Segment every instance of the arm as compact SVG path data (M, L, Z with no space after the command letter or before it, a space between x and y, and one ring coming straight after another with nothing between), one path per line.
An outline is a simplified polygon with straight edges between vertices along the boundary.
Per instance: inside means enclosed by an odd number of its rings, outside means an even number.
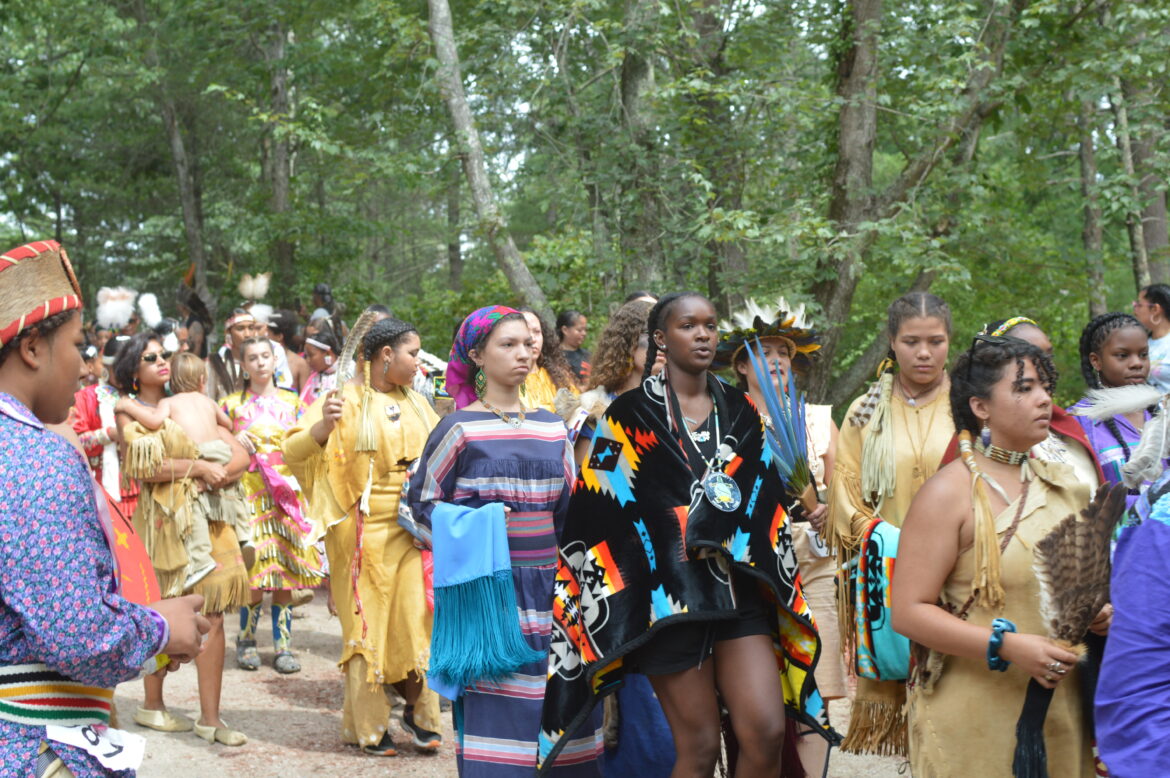
M153 430L158 430L170 415L169 406L165 404L165 401L155 408L144 405L128 398L122 398L115 404L115 414L127 414L132 420L138 422L148 429Z
M217 425L230 433L232 430L232 422L223 409L208 398L209 401L214 410Z
M828 509L825 521L826 525L825 538L830 546L838 549L847 555L853 551L864 528L875 515L871 507L863 499L861 494L860 459L863 436L863 429L849 424L847 420L839 433L835 456L833 477L828 486Z
M838 443L840 434L839 429L835 423L830 419L830 441L827 449L822 457L822 461L824 465L824 481L827 487L830 482L836 461Z
M252 463L249 455L240 442L225 429L219 427L218 431L220 438L232 448L232 458L226 467L223 481L212 485L217 487L238 481Z
M145 483L167 482L187 478L206 478L209 472L208 467L219 467L203 460L167 458L163 460L157 471L150 476L140 475L135 476L138 481ZM120 439L120 457L125 461L127 445L124 432L125 427L133 421L127 413L117 412L116 419Z
M963 463L953 463L927 481L915 497L902 527L898 550L898 562L892 585L892 616L894 629L911 640L943 653L975 660L985 660L991 631L989 627L972 624L944 610L937 604L945 582L952 572L961 552L973 542L973 521L970 498L970 482ZM1078 656L1040 635L1006 633L999 655L1005 660L1015 663L1045 687L1053 689L1063 676L1052 682L1045 680L1049 663L1060 662L1070 668L1077 662Z

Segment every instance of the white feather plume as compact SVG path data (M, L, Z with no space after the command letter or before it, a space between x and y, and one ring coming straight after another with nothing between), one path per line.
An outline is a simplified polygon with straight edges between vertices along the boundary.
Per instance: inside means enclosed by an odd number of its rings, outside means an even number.
M173 331L168 333L163 337L162 344L164 350L176 353L180 350L180 342L176 334Z
M238 284L238 290L242 298L246 300L254 299L253 294L253 275L245 273L241 278Z
M730 331L752 329L757 318L765 322L772 322L781 312L792 318L791 326L796 328L809 329L813 326L805 315L805 305L802 303L794 309L789 304L782 295L773 305L765 307L761 305L753 298L745 300L743 308L732 313L729 321L722 324L722 329Z
M1121 468L1125 484L1131 488L1138 488L1146 481L1156 480L1163 472L1162 463L1167 453L1168 415L1170 408L1163 402L1160 413L1144 425L1140 441L1137 447L1133 449L1129 461Z
M1086 397L1089 402L1085 405L1079 405L1069 409L1071 414L1084 416L1099 421L1107 420L1117 415L1139 411L1157 404L1162 400L1163 394L1158 388L1147 384L1135 385L1088 390Z
M99 302L95 315L98 326L105 329L118 330L126 326L134 315L134 304L138 292L125 287L105 287L99 290L97 297Z
M153 330L163 319L156 295L152 293L143 293L138 300L138 306L142 316L142 321Z
M272 316L274 308L270 305L259 303L255 303L248 309L258 323L267 324Z
M269 288L271 273L262 273L256 275L253 279L253 299L260 300L266 296Z

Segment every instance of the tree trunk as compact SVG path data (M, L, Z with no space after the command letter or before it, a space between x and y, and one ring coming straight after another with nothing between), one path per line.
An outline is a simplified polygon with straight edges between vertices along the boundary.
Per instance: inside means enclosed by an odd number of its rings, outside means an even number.
M1094 126L1093 118L1095 111L1092 101L1085 100L1080 103L1077 121L1079 133L1079 155L1083 216L1082 242L1084 247L1088 285L1090 318L1100 315L1109 311L1104 278L1103 237L1101 210L1097 189L1097 167L1093 134Z
M646 113L646 101L654 86L654 75L645 40L659 7L657 0L626 0L626 49L623 57L620 77L621 119L629 147L622 179L621 205L622 211L621 243L625 266L629 266L633 272L626 279L631 289L652 286L666 266L665 252L662 245L662 206L658 183L657 153L650 120Z
M451 170L446 191L447 243L447 250L449 281L449 286L452 291L459 292L463 290L462 278L463 270L463 259L461 251L461 226L460 173L458 165L451 165Z
M554 318L545 295L523 260L511 236L504 218L495 199L486 167L483 151L476 125L470 111L463 85L448 0L428 0L429 16L429 30L436 52L438 63L437 78L456 133L456 141L481 229L487 237L498 262L515 293L527 304L548 320Z
M1116 135L1124 173L1128 179L1131 196L1136 203L1141 203L1141 195L1135 168L1133 147L1129 124L1127 101L1119 78L1115 76L1113 80L1114 95L1110 99L1116 121ZM1150 270L1142 217L1142 207L1126 212L1126 222L1131 248L1131 254L1135 284L1138 290L1150 284Z
M292 302L288 298L295 286L295 243L288 238L290 230L291 149L288 135L280 127L292 115L289 85L289 73L286 60L287 31L279 20L270 25L268 43L264 51L265 60L271 69L271 111L274 119L268 126L270 149L269 169L271 190L270 204L277 236L270 247L275 273L275 288L281 291L280 305L286 306Z

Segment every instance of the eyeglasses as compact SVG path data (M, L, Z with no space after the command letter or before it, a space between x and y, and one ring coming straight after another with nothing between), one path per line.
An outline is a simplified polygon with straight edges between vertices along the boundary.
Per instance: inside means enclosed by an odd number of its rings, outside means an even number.
M1152 307L1152 304L1142 300L1138 299L1133 301L1132 306L1135 310L1143 307Z
M142 362L149 363L154 363L160 359L165 362L169 360L173 355L174 352L167 350L160 352L155 352L147 354L143 354L142 358Z

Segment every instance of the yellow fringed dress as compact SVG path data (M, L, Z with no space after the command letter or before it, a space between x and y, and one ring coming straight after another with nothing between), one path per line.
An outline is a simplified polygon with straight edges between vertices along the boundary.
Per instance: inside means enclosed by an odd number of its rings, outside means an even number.
M132 519L150 557L164 598L187 593L201 594L204 598L203 614L213 614L233 610L243 605L249 598L247 575L236 534L230 523L207 516L198 506L210 504L198 499L199 488L194 479L182 477L170 481L154 482L141 481L141 496ZM152 477L167 459L195 459L199 457L198 447L178 424L167 418L160 430L152 431L135 422L127 424L121 431L127 447L123 476L141 479ZM184 541L189 537L195 521L206 522L215 569L185 592L188 558Z
M862 447L871 432L870 425L856 427L849 420L864 399L860 397L852 403L841 426L834 469L829 489L828 532L842 566L850 559L867 524L876 516L899 528L918 489L938 470L943 456L955 432L950 411L948 386L944 384L930 402L912 406L895 392L890 399L895 465L895 490L878 509L862 496ZM854 753L906 755L905 685L903 681L876 681L859 676L851 713L851 723L841 749ZM856 642L853 618L847 599L839 599L841 637L846 646Z
M547 370L542 367L535 367L528 375L522 387L522 401L525 406L532 408L541 408L556 413L555 400L558 389Z
M397 524L399 502L408 465L419 457L438 417L421 395L405 388L383 393L370 391L368 412L376 433L377 452L356 452L356 440L361 421L362 389L347 384L343 389L344 409L342 418L322 448L309 432L321 418L325 398L319 399L289 432L284 445L285 459L302 484L309 499L309 512L326 523L325 544L330 567L330 590L342 625L343 647L339 663L346 675L343 721L343 741L363 745L376 744L386 730L391 708L383 686L406 679L413 672L424 677L428 665L432 620L425 598L422 558L409 533ZM415 722L427 730L442 731L438 695L425 687L415 707ZM374 464L368 514L360 518L360 572L353 581L354 563L359 540L358 505L370 472L371 456Z
M989 671L986 661L931 654L928 673L910 690L908 707L910 764L915 778L965 778L972 775L1011 778L1016 728L1030 676L1013 664L1004 673ZM1048 634L1039 612L1039 589L1033 567L1033 546L1067 516L1079 513L1089 502L1088 486L1076 480L1070 467L1031 459L1031 466L1036 476L1029 485L1017 531L1001 556L1001 581L1006 594L1004 608L994 610L975 604L969 609L968 623L989 627L994 618L1003 617L1015 623L1020 633ZM1073 668L1055 690L1044 726L1049 776L1065 778L1088 778L1095 775L1090 738L1084 722L1079 669ZM974 572L974 550L970 547L960 554L955 566L943 585L941 600L959 611L971 595ZM1019 509L1019 497L995 518L996 533L1002 539Z
M224 399L222 408L232 422L234 434L247 430L256 448L251 467L241 480L252 513L251 528L256 557L249 574L251 588L261 590L280 590L312 588L323 580L320 558L314 544L324 531L311 512L305 512L299 485L283 458L282 445L288 430L293 427L301 413L302 406L296 393L279 388L275 396L261 396L251 392L234 393ZM274 499L273 485L267 482L273 478L281 480L295 495L297 516L292 515ZM261 464L268 468L269 476L262 473Z

